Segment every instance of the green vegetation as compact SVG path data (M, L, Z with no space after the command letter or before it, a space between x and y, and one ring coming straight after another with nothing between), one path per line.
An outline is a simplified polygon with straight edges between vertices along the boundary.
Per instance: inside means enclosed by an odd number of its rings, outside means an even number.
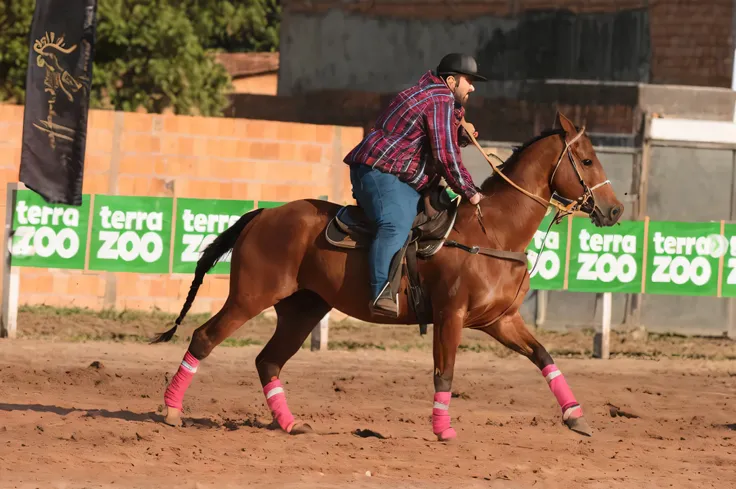
M178 114L216 116L221 114L227 103L226 94L231 85L229 77L223 66L216 62L213 55L218 51L278 51L281 6L279 0L98 0L97 31L90 107L134 111L140 108L157 113L169 109ZM8 0L0 4L0 100L24 104L25 84L29 53L29 36L35 3L27 0Z

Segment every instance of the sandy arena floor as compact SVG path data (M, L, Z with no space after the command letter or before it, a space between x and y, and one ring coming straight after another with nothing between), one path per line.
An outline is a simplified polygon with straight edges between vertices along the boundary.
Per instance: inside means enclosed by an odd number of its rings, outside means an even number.
M292 412L311 423L318 434L291 436L261 427L270 421L253 363L260 346L220 347L201 365L185 400L186 427L173 429L159 422L166 382L176 369L186 347L186 342L152 346L134 342L86 341L26 338L0 341L0 488L131 488L224 489L250 486L266 488L358 487L465 488L675 488L736 487L736 360L659 358L617 358L607 361L557 357L557 361L584 409L595 434L584 439L561 425L558 406L538 371L525 359L480 348L460 352L450 411L460 438L449 446L436 441L431 431L432 361L429 348L332 350L318 353L303 348L286 367L283 377ZM608 403L640 417L612 417ZM360 438L353 432L369 428L386 438ZM732 342L724 348L726 358L733 354ZM374 331L377 342L383 332Z

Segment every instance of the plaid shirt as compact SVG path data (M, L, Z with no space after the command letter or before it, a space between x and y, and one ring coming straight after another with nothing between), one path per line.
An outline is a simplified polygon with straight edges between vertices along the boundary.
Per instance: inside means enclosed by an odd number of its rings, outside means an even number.
M463 165L458 142L459 127L465 111L462 107L456 108L454 97L442 80L430 71L421 77L418 84L398 94L379 118L374 127L358 146L348 153L344 160L348 165L365 164L384 172L396 175L400 179L420 191L436 176L439 170L452 190L469 199L477 192L471 176ZM429 161L430 154L438 164Z

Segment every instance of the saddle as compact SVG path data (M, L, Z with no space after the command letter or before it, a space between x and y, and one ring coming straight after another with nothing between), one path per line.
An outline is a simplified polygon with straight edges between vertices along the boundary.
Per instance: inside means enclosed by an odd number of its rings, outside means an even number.
M432 322L432 310L427 296L424 292L417 269L417 258L428 259L441 249L454 225L461 198L457 196L453 198L447 193L447 186L443 184L436 184L431 186L423 193L421 209L415 218L405 243L392 259L389 272L389 287L394 298L398 293L404 276L408 277L408 301L415 313L420 326L420 335L426 334L427 324ZM326 240L335 247L349 249L369 248L377 230L359 205L347 205L342 207L328 225L325 232Z

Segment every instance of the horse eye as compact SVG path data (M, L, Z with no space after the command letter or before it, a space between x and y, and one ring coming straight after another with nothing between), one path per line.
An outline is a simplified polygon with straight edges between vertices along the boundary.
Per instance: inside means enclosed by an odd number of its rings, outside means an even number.
M591 166L592 164L593 163L591 159L584 159L582 162L584 166Z

